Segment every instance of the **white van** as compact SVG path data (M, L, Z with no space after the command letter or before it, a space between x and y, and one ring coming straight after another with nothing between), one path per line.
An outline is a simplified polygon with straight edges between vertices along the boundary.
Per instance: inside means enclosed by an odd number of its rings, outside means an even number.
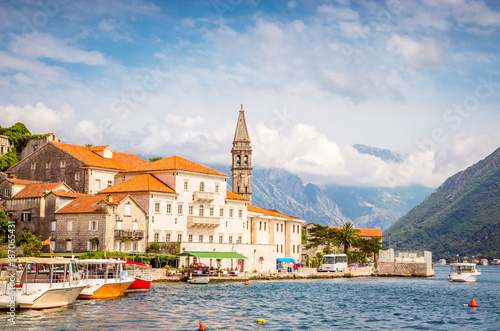
M348 264L347 255L345 254L329 254L323 256L322 263L319 267L318 270L319 272L334 271L343 271L343 270L348 268Z

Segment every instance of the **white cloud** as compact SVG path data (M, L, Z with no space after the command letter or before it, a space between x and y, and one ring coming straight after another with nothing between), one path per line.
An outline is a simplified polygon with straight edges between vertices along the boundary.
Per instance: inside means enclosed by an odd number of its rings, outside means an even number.
M31 133L44 133L62 131L70 129L75 119L74 109L67 105L63 106L60 111L51 109L42 103L39 103L34 106L29 104L23 107L20 107L12 105L0 106L0 117L2 120L2 126L7 127L19 122L24 123Z
M90 65L105 65L107 62L103 54L97 51L86 51L70 44L66 41L56 38L48 34L38 33L34 37L27 39L19 35L15 40L10 43L11 50L19 55L29 58L48 58L59 61L69 63L82 63Z
M287 8L292 9L297 7L298 6L298 2L293 0L291 2L290 0L287 4Z
M386 47L389 51L400 56L405 64L417 68L421 68L425 69L430 68L438 68L444 65L445 60L444 53L440 45L438 45L436 41L428 38L419 43L409 36L402 36L395 34L387 41Z

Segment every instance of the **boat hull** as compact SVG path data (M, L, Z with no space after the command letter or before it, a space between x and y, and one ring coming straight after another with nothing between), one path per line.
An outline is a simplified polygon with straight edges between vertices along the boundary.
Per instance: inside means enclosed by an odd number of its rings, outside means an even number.
M123 295L128 288L134 281L129 282L107 283L98 285L94 285L90 286L82 291L78 298L81 299L106 299L115 298Z
M143 279L136 277L135 280L129 287L126 291L127 292L138 292L149 291L151 286L152 280Z
M61 288L49 289L41 293L38 291L26 294L23 294L21 290L16 296L16 309L41 309L62 307L73 303L79 295L86 287L86 286L77 286L66 288ZM8 304L9 304L10 296L6 295L0 296L0 309L9 309Z
M187 282L191 284L207 284L209 283L209 279L207 278L197 278L193 279L188 279Z

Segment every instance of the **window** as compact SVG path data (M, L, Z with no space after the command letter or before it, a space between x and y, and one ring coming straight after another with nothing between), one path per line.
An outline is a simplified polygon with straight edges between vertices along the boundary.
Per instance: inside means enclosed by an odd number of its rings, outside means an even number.
M89 224L89 230L92 231L97 231L98 229L98 221L90 221Z
M67 221L67 231L71 231L73 230L72 227L73 223L71 219L70 221Z
M36 163L31 163L31 170L36 170Z
M52 221L51 224L51 231L56 231L56 221Z
M129 203L128 202L125 206L125 216L131 216L131 204Z
M51 169L51 163L52 162L48 161L46 163L46 169Z
M240 208L238 211L238 217L240 220L243 216L243 212Z
M112 186L113 186L113 181L109 180L107 182L107 186L108 188Z
M199 215L200 217L204 216L204 209L203 205L200 205L199 208Z
M279 245L277 245L277 254L279 251Z
M193 240L193 236L194 235L190 234L188 236L188 242L192 242Z
M276 231L279 232L279 224L277 222L277 227Z
M166 234L166 239L165 237L166 241L166 242L170 242L171 238L171 234Z
M172 206L171 204L167 204L166 207L166 212L167 214L171 214L172 213L171 208L172 210Z
M178 242L182 242L182 234L178 234L177 239Z
M242 237L240 236L238 236L237 240L237 244L241 244L242 242Z
M209 238L209 243L213 243L213 235L210 235Z
M281 232L283 232L283 224L281 224Z
M215 187L215 193L219 193L219 184L216 184Z
M95 182L95 188L94 186L95 191L100 191L101 187L101 183L100 179L96 179Z
M184 205L180 204L178 206L178 215L182 215L183 213L183 206Z
M203 235L199 235L199 242L202 243L203 241Z
M229 218L233 218L233 209L231 209L233 208L229 209Z
M30 222L31 220L31 212L22 212L21 215L21 222L25 221L26 222Z
M87 244L87 251L97 251L98 249L98 245L93 244L91 241L88 241Z
M160 204L159 202L155 202L155 213L160 213Z
M120 221L117 221L117 230L122 230L122 223L124 222Z
M75 173L75 181L80 181L80 175L82 174L78 173Z
M133 222L132 225L132 229L134 230L138 230L138 222Z
M188 181L184 181L184 190L188 190Z
M223 217L224 215L224 208L220 208L220 217Z
M219 237L219 243L223 243L223 237L221 234Z
M193 206L189 206L189 215L193 215Z
M283 245L281 245L281 253L283 253Z
M201 182L200 185L200 192L204 192L205 188L205 186L204 182Z
M10 190L9 189L5 189L5 193L4 196L5 198L9 198L10 196Z
M154 233L154 241L157 242L159 241L159 233Z
M259 222L259 230L262 230L262 222Z
M241 165L241 158L239 154L236 158L236 162L238 169Z
M214 208L212 207L210 207L210 212L209 210L210 216L214 216Z
M264 231L266 231L267 227L267 222L264 222Z
M140 243L134 242L132 242L131 245L131 251L139 251L140 249Z
M245 155L244 158L244 165L247 166L248 166L248 156Z
M71 240L67 240L66 243L66 251L71 252L72 250L72 242Z
M233 236L229 236L229 241L227 242L232 243L233 241Z

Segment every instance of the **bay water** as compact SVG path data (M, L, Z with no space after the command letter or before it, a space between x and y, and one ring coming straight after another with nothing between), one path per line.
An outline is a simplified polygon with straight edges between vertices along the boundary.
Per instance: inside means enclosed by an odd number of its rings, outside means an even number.
M0 328L16 330L70 330L79 329L140 330L144 329L165 330L198 330L200 320L208 330L385 330L389 329L398 330L500 330L500 266L480 267L482 274L476 283L451 283L445 278L449 272L449 266L435 266L436 276L429 278L396 278L376 277L309 280L253 281L246 287L242 282L213 283L206 285L192 285L185 283L154 283L150 292L128 294L121 298L110 300L78 300L75 304L63 308L17 312L15 324L9 323L5 312L1 312ZM478 308L471 308L467 305L474 296ZM255 322L262 318L267 321L264 325Z

